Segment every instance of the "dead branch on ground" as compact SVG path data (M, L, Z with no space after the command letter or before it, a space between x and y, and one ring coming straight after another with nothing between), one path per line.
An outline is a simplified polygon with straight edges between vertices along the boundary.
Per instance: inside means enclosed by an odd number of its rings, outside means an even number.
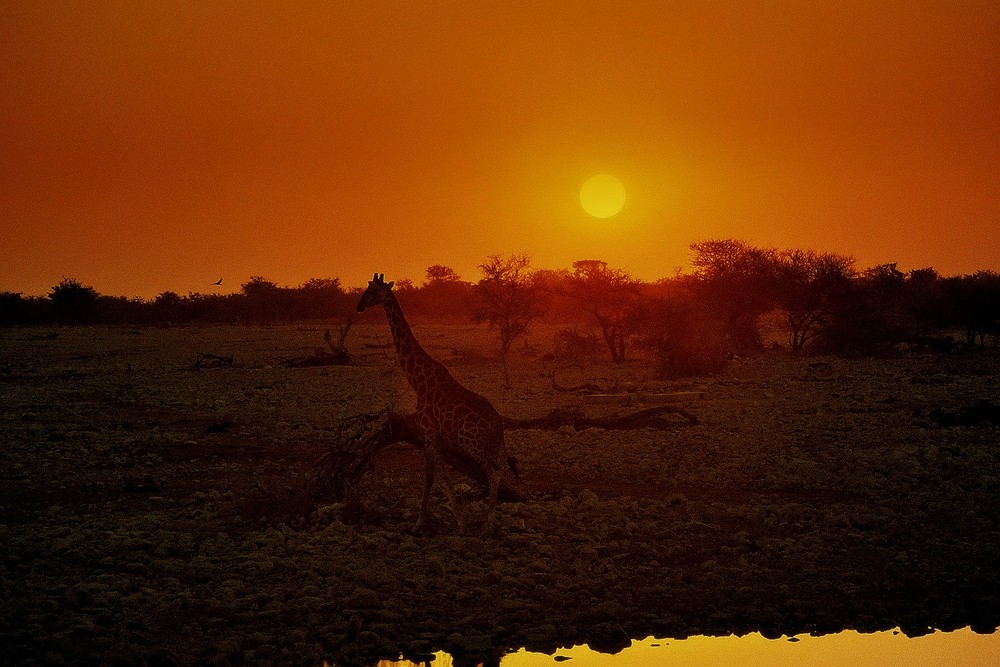
M606 391L605 389L595 384L588 383L572 386L561 386L557 383L554 369L551 373L551 383L553 390L565 393L600 393Z
M335 436L335 446L317 460L312 477L307 483L307 490L315 501L331 493L337 501L351 500L356 497L361 478L371 467L374 456L382 449L390 444L388 412L350 416L342 421Z
M234 357L230 356L225 356L207 353L198 352L199 357L193 364L193 368L219 368L223 367L228 368L234 366Z
M664 415L679 415L691 425L697 425L701 422L693 415L685 410L672 406L661 405L626 414L600 418L588 418L580 408L566 409L554 409L545 416L529 419L518 419L504 418L505 427L511 429L532 429L555 430L567 426L580 430L588 428L599 428L609 430L620 430L650 428L668 430L677 426L677 422L664 419Z
M329 329L326 329L323 337L326 342L334 354L341 354L347 356L346 340L347 336L353 325L355 320L352 318L343 323L337 325L338 329L338 337L336 345L333 342Z
M354 513L361 505L359 489L362 479L372 468L377 454L388 446L402 442L424 449L425 443L417 427L415 414L404 415L387 411L355 415L342 421L334 438L334 445L318 459L304 489L308 502L313 504L330 497L345 504ZM610 430L653 428L667 430L677 427L677 420L666 419L667 415L681 416L690 425L700 424L696 417L683 409L671 406L657 406L627 414L600 418L587 418L580 409L557 409L542 417L527 419L504 418L504 428L554 430L568 426L574 429L598 428ZM454 449L447 449L441 453L446 463L485 489L487 484L486 471L470 457ZM525 501L525 497L514 489L501 484L498 499L505 501Z
M312 355L302 358L285 359L285 363L290 367L297 368L342 365L349 365L352 360L346 346L346 338L355 320L351 319L344 324L338 325L339 332L337 341L335 344L329 328L325 330L323 337L330 351L317 348Z
M335 445L315 462L313 477L307 484L306 491L314 502L330 495L339 502L358 503L358 487L364 475L369 472L379 451L395 443L405 442L422 449L425 443L416 425L415 414L405 415L385 411L378 413L369 413L352 416L342 421L335 436ZM487 483L486 472L471 458L453 450L447 450L442 453L446 463L484 488ZM498 496L499 501L521 501L526 500L514 490L502 484Z

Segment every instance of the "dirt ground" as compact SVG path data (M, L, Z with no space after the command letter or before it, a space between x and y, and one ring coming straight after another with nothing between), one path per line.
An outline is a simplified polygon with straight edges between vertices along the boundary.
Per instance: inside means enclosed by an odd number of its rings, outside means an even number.
M380 658L448 650L459 664L489 663L518 646L545 652L576 643L616 652L634 638L761 632L766 635L900 628L909 635L967 627L993 633L1000 623L1000 424L960 419L971 405L1000 398L1000 359L995 352L940 355L910 351L879 359L793 358L779 353L737 361L719 376L671 382L653 379L648 359L624 364L551 358L552 336L536 332L513 358L511 387L505 387L486 330L470 326L415 326L416 336L464 382L513 418L537 417L557 407L579 407L595 417L639 409L640 395L686 392L679 406L699 419L644 430L512 430L506 437L533 498L501 505L496 535L479 536L486 505L475 488L462 487L468 534L456 535L453 516L437 493L429 533L412 536L422 482L422 452L404 444L383 451L365 482L363 522L348 522L341 504L303 504L301 490L317 458L335 444L338 423L346 416L383 409L412 410L413 398L395 363L385 326L358 325L348 340L354 365L293 368L287 362L323 346L323 326L0 329L0 639L7 664L372 664ZM552 372L560 387L593 383L633 398L595 400L553 389ZM233 358L233 364L197 363L201 353Z

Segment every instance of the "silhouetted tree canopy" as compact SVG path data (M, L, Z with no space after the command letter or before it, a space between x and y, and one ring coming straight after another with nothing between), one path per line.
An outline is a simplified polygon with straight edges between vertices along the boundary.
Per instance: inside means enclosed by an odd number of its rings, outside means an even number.
M973 274L945 279L942 287L945 317L947 322L961 329L967 345L985 344L987 335L993 336L995 340L1000 334L1000 274L992 271L979 271Z
M944 278L930 267L904 272L893 262L857 271L854 258L809 250L761 248L739 240L703 240L691 245L693 272L647 284L597 258L574 262L571 269L530 270L527 256L489 256L480 267L484 277L474 285L440 263L426 268L426 280L418 286L404 276L396 278L395 292L410 319L445 322L487 321L498 335L505 364L511 344L535 316L571 325L562 330L567 346L583 347L600 340L616 362L622 362L634 342L641 339L655 355L662 375L679 376L718 369L733 355L763 351L762 320L781 319L791 353L879 354L903 345L940 351L996 343L1000 334L1000 274L988 270ZM105 295L73 278L64 278L44 296L25 296L16 292L0 292L0 326L111 324L267 323L320 320L342 324L354 321L359 289L345 290L338 278L313 278L296 287L283 287L261 276L252 276L233 295L163 292L150 300Z
M65 278L52 288L49 294L49 299L52 304L54 317L59 324L87 324L95 321L99 293L92 287L83 285L77 280L70 278Z
M642 298L642 283L623 270L609 267L606 262L599 260L580 260L573 263L573 272L569 281L570 294L578 300L584 312L588 314L592 324L597 327L611 354L612 360L617 363L625 362L628 341L641 331L645 312Z
M471 320L475 311L475 294L472 283L464 280L450 267L439 265L433 265L426 270L427 280L409 295L408 317L415 319L426 319L453 322L462 321L467 322Z
M25 325L38 325L51 323L53 319L53 313L52 302L46 297L29 296L24 298L19 292L0 292L0 326Z
M831 253L819 253L809 250L786 250L774 254L777 300L786 315L790 349L795 354L800 353L821 334L829 324L838 300L846 293L855 275L853 258Z
M461 278L453 268L441 265L432 265L426 269L426 281L428 284L438 282L460 282Z
M698 283L696 288L700 298L715 310L716 317L721 323L733 352L741 354L752 353L764 349L758 322L761 316L777 307L778 260L776 251L754 247L742 241L727 239L702 241L691 244L692 262Z

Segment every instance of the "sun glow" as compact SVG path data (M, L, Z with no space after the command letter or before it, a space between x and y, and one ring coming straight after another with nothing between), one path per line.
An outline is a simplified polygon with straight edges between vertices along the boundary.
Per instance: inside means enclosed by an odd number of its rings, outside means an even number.
M588 179L582 186L580 190L580 199L581 205L586 212L597 218L609 218L620 212L626 203L626 194L624 186L616 177L606 174L598 174Z

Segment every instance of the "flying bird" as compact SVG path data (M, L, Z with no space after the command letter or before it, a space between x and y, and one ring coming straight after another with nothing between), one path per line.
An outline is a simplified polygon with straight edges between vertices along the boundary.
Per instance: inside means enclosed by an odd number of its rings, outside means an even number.
M223 278L221 278L212 284L219 286L217 285L221 285L223 281Z

